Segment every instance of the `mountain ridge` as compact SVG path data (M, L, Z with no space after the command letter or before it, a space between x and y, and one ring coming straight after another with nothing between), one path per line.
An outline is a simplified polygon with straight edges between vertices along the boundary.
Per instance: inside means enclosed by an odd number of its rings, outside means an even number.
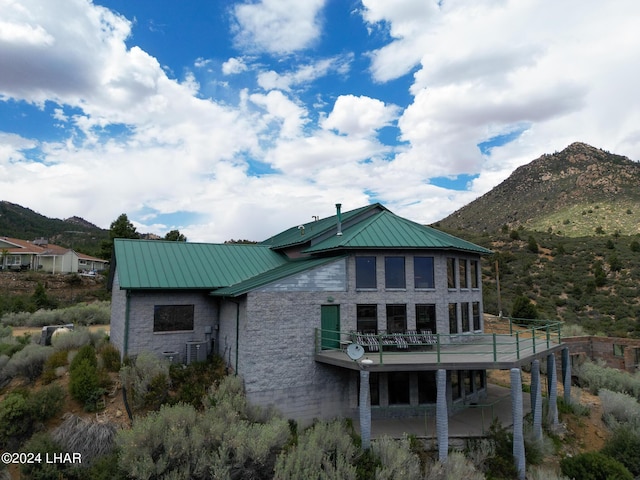
M88 254L98 256L100 249L101 242L109 238L109 230L102 229L80 217L74 216L64 220L44 216L30 209L4 200L0 200L0 235L25 240L33 240L45 237L49 242Z
M505 226L511 229L523 228L548 231L574 236L594 234L599 225L602 230L630 234L640 233L640 164L620 155L613 154L580 142L575 142L560 152L545 154L525 165L519 167L505 180L488 192L441 220L436 225L448 230L471 230L477 232L495 232ZM609 221L602 217L586 215L600 208L609 215Z

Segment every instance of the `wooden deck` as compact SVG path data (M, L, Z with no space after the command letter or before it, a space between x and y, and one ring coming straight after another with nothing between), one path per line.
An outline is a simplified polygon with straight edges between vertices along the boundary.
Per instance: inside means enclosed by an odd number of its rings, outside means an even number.
M451 370L470 370L519 368L523 365L531 363L535 359L543 359L562 348L561 344L543 337L504 335L483 335L464 338L458 343L395 351L391 349L378 351L367 351L363 357L373 362L367 369L374 372L397 371L417 371L442 369ZM360 363L350 359L345 350L319 350L315 356L315 361L358 371L361 367Z

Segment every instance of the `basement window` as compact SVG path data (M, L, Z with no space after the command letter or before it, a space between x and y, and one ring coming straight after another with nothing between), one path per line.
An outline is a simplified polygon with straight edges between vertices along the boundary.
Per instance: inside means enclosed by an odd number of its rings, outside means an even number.
M154 305L154 332L192 331L194 328L194 305Z

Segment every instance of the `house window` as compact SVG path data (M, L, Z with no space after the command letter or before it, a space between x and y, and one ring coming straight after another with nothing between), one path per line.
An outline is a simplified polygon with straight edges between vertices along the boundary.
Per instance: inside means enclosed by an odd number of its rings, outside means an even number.
M386 288L398 288L402 289L406 288L405 267L405 257L385 257L385 284Z
M451 371L451 381L452 395L452 399L455 400L460 399L462 395L461 387L460 374L462 372L456 371Z
M416 305L416 329L420 332L427 330L431 331L432 333L436 333L437 328L436 327L436 306L433 304L425 304L421 305Z
M402 305L386 305L387 317L387 331L390 333L405 333L406 331L407 324L406 305L402 304Z
M634 351L634 365L639 366L640 364L640 348L635 348Z
M477 260L473 260L470 262L471 272L471 289L475 289L479 288L479 263Z
M450 334L454 334L458 333L458 323L457 304L453 303L449 303L449 330Z
M447 284L448 288L453 289L451 288L456 288L456 262L455 258L447 258Z
M376 273L376 257L372 256L365 257L355 257L356 267L356 288L369 289L373 289L377 288Z
M356 305L357 327L357 331L365 333L377 333L377 305Z
M154 305L154 332L189 331L194 329L194 305Z
M14 256L9 256L7 261L7 265L21 265L21 256L17 255L12 255Z
M477 331L481 330L481 325L480 306L480 302L473 302L472 305L473 327L474 330Z
M470 330L469 302L464 302L462 303L461 304L461 311L462 331L465 332L469 332Z
M388 393L389 405L406 405L410 403L410 387L409 372L395 372L388 375Z
M436 376L434 371L424 371L422 372L417 372L418 384L418 398L419 404L431 404L436 403L437 397L437 389Z
M85 266L87 265L87 261L85 260L79 259L78 264L80 266Z
M463 379L465 395L469 395L472 393L473 385L473 379L474 371L469 370L463 372Z
M459 265L459 270L460 288L464 289L468 288L467 267L467 261L462 259L458 261Z
M481 370L474 371L475 375L474 374L475 391L477 392L485 388L485 380L484 373L482 370Z
M613 355L617 357L624 357L624 347L626 346L619 344L614 344L613 347Z
M434 275L434 257L414 257L414 287L417 289L429 288L431 289L435 288Z

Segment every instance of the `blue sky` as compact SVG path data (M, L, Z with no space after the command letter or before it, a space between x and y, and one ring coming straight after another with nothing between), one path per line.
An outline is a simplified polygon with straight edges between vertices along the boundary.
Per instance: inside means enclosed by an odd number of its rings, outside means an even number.
M122 212L142 231L163 234L176 227L192 241L223 241L230 238L262 239L290 226L333 213L337 202L346 210L379 201L398 214L423 223L435 222L493 188L519 166L578 141L640 160L640 94L636 84L640 67L640 38L635 32L640 5L637 1L463 0L264 0L260 1L74 0L0 0L0 198L59 219L77 215L106 228Z

